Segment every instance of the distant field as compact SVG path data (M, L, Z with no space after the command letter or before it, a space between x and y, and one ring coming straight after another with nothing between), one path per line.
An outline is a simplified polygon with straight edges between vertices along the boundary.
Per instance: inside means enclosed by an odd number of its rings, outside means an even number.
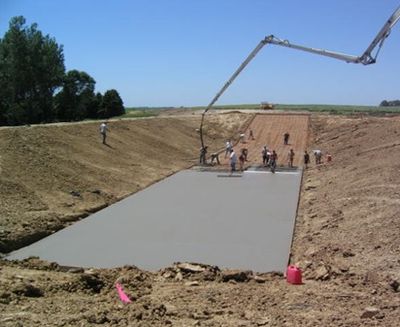
M157 116L159 112L158 113L159 109L155 108L125 108L126 113L118 118L137 118L150 117Z
M368 106L340 105L305 104L294 105L280 104L275 104L275 110L292 111L296 111L325 112L333 114L339 114L366 113L373 114L400 113L400 107L390 107ZM160 110L172 109L203 110L207 107L205 106L197 106L193 107L150 107L126 108L126 114L122 117L146 117L159 115L158 114ZM260 104L236 104L234 105L216 105L211 108L215 110L245 110L260 109Z
M302 105L289 105L281 104L274 107L279 110L304 110L314 112L328 112L334 114L343 114L360 113L362 112L378 114L391 113L400 113L400 107L390 107L368 106L341 105L322 105L318 104Z

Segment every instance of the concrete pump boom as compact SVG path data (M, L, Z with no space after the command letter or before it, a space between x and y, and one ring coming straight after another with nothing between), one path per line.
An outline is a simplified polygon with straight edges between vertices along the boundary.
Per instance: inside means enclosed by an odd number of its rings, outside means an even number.
M380 50L386 38L389 36L391 29L397 22L400 18L400 7L398 7L390 17L361 56L356 56L344 54L327 50L307 47L299 45L292 44L287 40L281 40L273 35L270 35L264 38L248 56L212 100L202 114L201 122L199 131L202 149L204 148L203 133L203 127L205 114L215 103L241 72L266 44L272 44L321 55L344 61L348 63L360 63L364 65L367 65L375 63ZM379 46L374 57L373 58L372 53L378 44Z

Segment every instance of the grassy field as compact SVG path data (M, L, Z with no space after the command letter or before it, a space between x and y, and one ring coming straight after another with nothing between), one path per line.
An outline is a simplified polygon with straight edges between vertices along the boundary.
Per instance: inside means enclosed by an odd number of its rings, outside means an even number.
M275 104L274 110L293 111L325 112L332 114L343 114L366 113L376 115L395 113L400 114L400 107L390 107L368 106L342 105L333 105L311 104L288 105L286 104ZM197 106L193 107L166 107L126 108L126 114L121 118L128 117L142 117L157 116L160 110L169 109L205 110L206 106ZM251 110L260 109L260 104L236 104L234 105L217 105L212 107L213 110Z
M396 113L400 113L400 107L390 107L368 106L341 105L322 105L318 104L302 105L288 105L282 104L277 106L276 104L275 109L282 110L298 110L314 112L327 112L333 114L345 114L362 113L377 114Z
M123 115L118 118L140 118L157 116L159 113L159 108L125 108L126 113Z

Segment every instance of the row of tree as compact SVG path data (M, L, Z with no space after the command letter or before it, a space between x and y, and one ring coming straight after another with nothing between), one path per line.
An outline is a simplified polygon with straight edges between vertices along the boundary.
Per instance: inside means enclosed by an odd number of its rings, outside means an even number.
M11 18L9 29L0 40L0 125L15 125L61 121L75 121L87 118L107 118L124 114L125 110L122 100L116 90L108 90L103 94L95 92L95 80L86 72L74 70L65 72L63 49L62 45L58 45L55 39L48 35L44 36L38 29L36 23L25 27L26 21L23 16Z
M381 107L391 107L395 106L396 107L400 106L400 100L393 100L391 101L383 100L380 104Z

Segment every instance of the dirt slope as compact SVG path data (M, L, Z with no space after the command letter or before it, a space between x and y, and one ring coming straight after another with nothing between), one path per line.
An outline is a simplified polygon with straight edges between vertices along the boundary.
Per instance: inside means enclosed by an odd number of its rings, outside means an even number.
M0 252L4 252L20 247L62 228L69 223L86 216L173 173L197 162L200 144L196 130L200 121L198 117L133 120L117 120L109 123L110 132L107 140L108 146L101 144L98 123L55 124L44 126L5 128L0 129L0 227ZM224 145L224 138L229 137L249 119L250 115L238 114L207 117L207 127L205 131L211 150Z
M241 133L245 134L244 141L237 142L233 148L239 156L242 148L248 149L248 161L245 166L258 166L262 164L262 149L265 144L270 151L275 150L278 156L277 166L288 166L287 157L289 150L293 149L295 153L294 162L294 166L301 167L303 164L303 155L307 145L307 135L309 127L309 115L273 114L258 114L251 121L246 131L242 130L236 135L238 138ZM222 165L225 169L229 169L229 156L225 159L225 153L221 154ZM284 145L283 136L287 131L290 135L288 145ZM250 128L253 132L254 139L250 138Z
M311 168L304 176L304 186L300 208L295 240L294 261L303 261L303 265L310 265L314 268L323 266L333 273L349 275L354 273L370 275L382 279L391 274L400 280L399 261L400 242L398 237L400 206L400 143L398 133L400 133L400 118L341 118L340 117L313 118L313 133L316 147L330 152L334 159L332 163Z
M317 166L313 165L305 172L292 252L292 262L302 266L304 284L296 286L288 284L283 277L273 273L265 274L221 271L216 267L183 264L166 268L156 273L149 273L130 267L107 270L65 271L56 265L32 259L22 262L2 262L0 277L0 326L276 326L398 326L400 306L399 214L400 154L399 132L400 117L389 118L312 116L309 149L319 148L333 154L333 163ZM2 191L1 200L8 203L9 213L11 204L18 207L22 218L28 209L38 206L36 198L49 207L43 189L33 197L29 197L35 187L29 176L41 178L35 164L17 175L2 162L1 186L25 188L27 198L8 195ZM122 179L134 171L127 164L114 171L108 166L108 176L98 174L110 182L101 184L101 178L94 179L99 187L110 190L108 195L124 194L129 187L123 185L115 191L110 184L120 172ZM54 132L54 142L61 142L67 138L88 142L97 149L99 140L85 129L73 133L63 132L59 140ZM83 178L82 185L88 185L94 170L81 175L73 159L61 169L49 169L58 178L71 171ZM118 279L133 302L124 306L118 299L114 284ZM4 142L9 133L1 130L2 161L5 157L3 150L20 139L21 135ZM163 164L154 165L154 176L162 177L166 173ZM17 152L25 147L23 140L18 142ZM14 161L14 170L19 171L20 161ZM182 151L182 158L196 153ZM67 144L75 148L81 145L71 141ZM113 141L110 133L110 144L117 147L117 140ZM65 194L72 186L66 182ZM74 158L71 150L65 158ZM15 183L16 176L25 182ZM158 129L163 130L165 122L160 124ZM88 132L84 138L79 135L84 131ZM121 144L126 144L126 139L120 139ZM8 217L19 217L15 208L15 215ZM87 200L84 192L82 203ZM48 172L44 179L50 179Z

